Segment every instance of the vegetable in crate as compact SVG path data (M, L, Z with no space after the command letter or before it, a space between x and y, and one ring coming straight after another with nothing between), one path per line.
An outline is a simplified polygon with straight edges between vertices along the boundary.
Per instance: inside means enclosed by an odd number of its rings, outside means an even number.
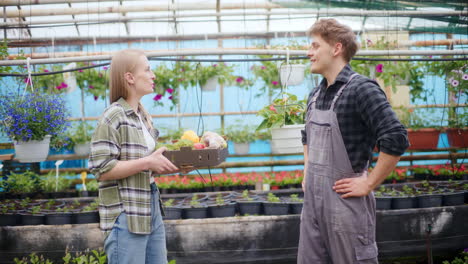
M227 144L223 137L222 137L218 134L214 132L208 131L206 131L203 135L201 140L207 147L208 148L212 149L221 148L227 148Z

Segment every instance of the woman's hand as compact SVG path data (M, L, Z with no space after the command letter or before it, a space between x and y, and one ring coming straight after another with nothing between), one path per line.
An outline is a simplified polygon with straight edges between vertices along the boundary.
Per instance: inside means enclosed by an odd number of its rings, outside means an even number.
M145 157L146 158L149 165L149 170L150 170L158 174L168 174L175 173L179 172L179 168L178 168L163 155L162 153L168 149L165 147L161 147L151 154L149 156Z

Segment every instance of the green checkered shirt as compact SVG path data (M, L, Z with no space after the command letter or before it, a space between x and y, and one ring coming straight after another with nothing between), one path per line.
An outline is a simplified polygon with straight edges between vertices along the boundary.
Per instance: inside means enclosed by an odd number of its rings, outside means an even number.
M132 160L144 157L148 151L140 120L137 115L127 102L122 97L105 110L99 121L91 142L91 151L88 165L92 174L99 180L100 176L114 168L118 161ZM151 172L146 170L123 179L104 181L99 181L99 201L100 227L107 237L117 218L121 212L126 211L128 226L130 232L138 234L149 234L151 231L151 192L149 179L151 176ZM140 104L139 108L143 122L146 124L146 112ZM157 129L152 129L150 133L157 142L158 133Z

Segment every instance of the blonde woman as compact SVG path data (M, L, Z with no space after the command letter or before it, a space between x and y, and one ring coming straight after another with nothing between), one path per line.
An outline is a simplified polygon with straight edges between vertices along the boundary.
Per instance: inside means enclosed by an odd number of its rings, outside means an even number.
M128 49L117 52L112 59L110 69L110 105L104 112L100 119L92 140L89 167L91 171L99 181L100 227L106 236L104 247L110 264L137 263L153 263L158 264L167 263L165 232L159 195L152 173L161 174L168 174L178 172L178 168L161 154L167 149L161 148L153 152L159 132L152 125L152 119L140 102L142 97L153 92L155 75L151 72L149 61L142 50Z

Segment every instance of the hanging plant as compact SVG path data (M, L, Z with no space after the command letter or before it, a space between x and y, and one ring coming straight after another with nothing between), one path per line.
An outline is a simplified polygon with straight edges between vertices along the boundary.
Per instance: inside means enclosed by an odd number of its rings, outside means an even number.
M78 86L87 94L93 96L94 100L103 99L101 100L106 100L107 96L107 92L109 89L109 76L108 72L109 66L105 66L101 68L94 68L79 70L76 73L76 78ZM94 65L94 63L78 63L78 69L85 66Z

